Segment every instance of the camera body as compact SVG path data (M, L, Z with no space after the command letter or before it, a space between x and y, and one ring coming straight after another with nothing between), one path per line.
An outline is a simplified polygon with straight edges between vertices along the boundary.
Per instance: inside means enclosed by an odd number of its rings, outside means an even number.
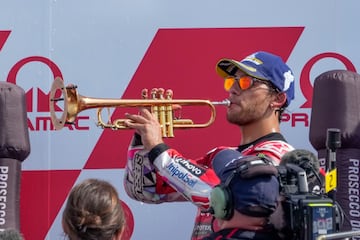
M278 167L279 178L281 189L281 207L283 220L283 224L280 229L281 236L285 239L302 240L315 240L320 235L334 233L339 231L340 221L338 206L335 201L321 191L314 193L311 188L309 192L305 170L293 164L287 164Z
M336 215L337 207L333 202L333 200L325 196L319 196L308 194L291 194L285 195L285 199L282 203L285 220L287 224L283 230L285 235L290 237L286 239L307 240L313 240L320 235L334 233L338 231L337 226L337 219Z

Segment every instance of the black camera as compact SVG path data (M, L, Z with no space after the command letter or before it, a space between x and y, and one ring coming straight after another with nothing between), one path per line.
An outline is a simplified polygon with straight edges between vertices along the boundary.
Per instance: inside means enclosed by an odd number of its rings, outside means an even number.
M280 208L282 212L280 215L283 219L280 227L278 226L282 239L305 240L314 240L320 235L329 234L338 232L341 222L338 205L334 200L329 197L321 190L314 192L309 187L305 170L302 168L293 164L287 164L278 166L278 169L281 195L282 199Z

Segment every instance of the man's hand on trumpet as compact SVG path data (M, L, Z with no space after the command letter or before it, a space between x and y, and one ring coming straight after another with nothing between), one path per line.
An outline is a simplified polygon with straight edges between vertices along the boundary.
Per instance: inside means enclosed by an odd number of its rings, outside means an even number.
M142 142L146 150L150 150L157 145L163 142L161 130L161 126L156 116L147 109L142 107L140 110L140 114L132 114L126 113L125 116L128 119L123 123L130 128L135 129L137 133L141 136Z
M139 115L129 114L125 115L128 120L124 121L125 126L131 128L135 129L137 133L141 136L142 142L146 150L150 150L158 144L163 143L163 137L172 136L172 119L173 111L181 109L181 105L177 104L173 104L168 106L158 105L146 108L140 108ZM168 90L166 91L162 88L152 88L149 98L148 89L142 89L142 98L145 99L171 100L173 96L172 90Z

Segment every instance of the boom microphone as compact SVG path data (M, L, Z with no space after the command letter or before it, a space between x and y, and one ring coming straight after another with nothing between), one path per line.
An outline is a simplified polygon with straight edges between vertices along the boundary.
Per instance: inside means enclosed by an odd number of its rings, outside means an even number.
M325 174L324 169L320 168L320 164L318 158L310 151L303 149L296 149L283 155L281 159L280 165L294 164L305 170L307 176L307 180L309 187L310 192L316 190L316 191L320 190L323 186L324 178Z

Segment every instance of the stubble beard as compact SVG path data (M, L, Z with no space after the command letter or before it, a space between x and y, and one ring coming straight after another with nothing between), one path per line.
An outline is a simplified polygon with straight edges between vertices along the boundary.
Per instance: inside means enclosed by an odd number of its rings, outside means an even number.
M262 107L261 104L254 104L251 106L247 106L246 108L242 107L238 109L228 109L227 114L227 121L230 123L240 126L245 126L255 122L262 118L264 116L266 109L263 109L263 105Z
M227 121L232 124L240 126L243 126L248 124L252 122L253 120L252 114L248 111L244 110L240 111L229 111L228 109L227 114Z

